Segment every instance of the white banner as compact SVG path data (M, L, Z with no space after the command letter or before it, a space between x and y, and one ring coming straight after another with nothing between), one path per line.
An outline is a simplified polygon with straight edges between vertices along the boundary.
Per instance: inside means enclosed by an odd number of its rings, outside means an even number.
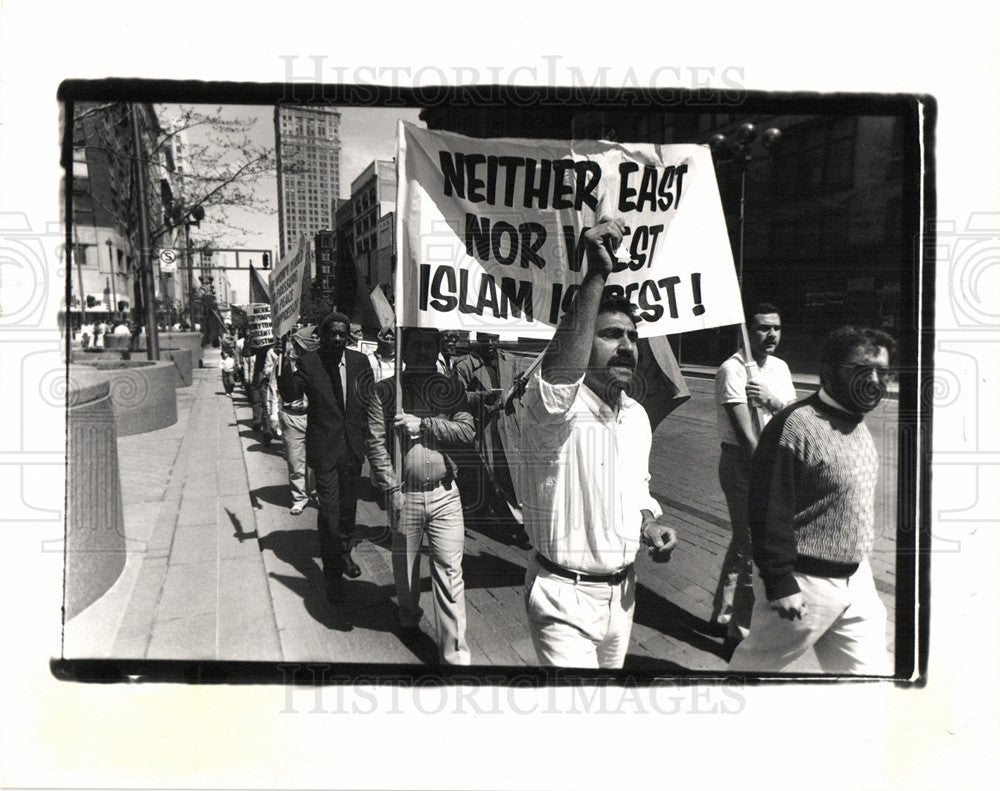
M302 281L308 268L308 259L311 247L301 235L296 246L281 259L273 270L268 281L271 303L272 329L275 337L280 337L292 329L299 316L302 290Z
M565 141L470 138L452 133L429 131L401 121L398 134L397 234L399 258L395 277L399 325L486 331L512 336L549 336L570 303L586 269L581 234L601 220L622 217L629 229L617 254L618 264L608 283L638 308L640 336L657 336L743 322L741 298L710 153L705 146L612 143L605 141Z

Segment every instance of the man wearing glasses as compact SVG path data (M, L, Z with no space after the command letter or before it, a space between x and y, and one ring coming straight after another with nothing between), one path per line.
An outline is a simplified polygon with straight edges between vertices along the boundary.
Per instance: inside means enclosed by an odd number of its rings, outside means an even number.
M880 403L893 376L889 362L895 343L884 331L843 326L828 335L823 345L820 392L785 409L771 420L762 433L751 464L748 512L752 539L753 560L759 574L754 583L756 600L747 638L735 649L729 669L743 672L780 671L813 648L824 673L886 675L891 673L885 641L886 611L876 592L868 559L874 545L874 497L878 466L876 447L863 419Z

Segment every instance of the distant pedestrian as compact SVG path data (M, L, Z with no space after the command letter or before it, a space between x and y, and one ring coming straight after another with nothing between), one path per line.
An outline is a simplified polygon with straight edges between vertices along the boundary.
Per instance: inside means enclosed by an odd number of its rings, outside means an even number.
M452 457L456 449L470 446L474 436L473 418L466 408L464 389L458 381L434 370L438 352L437 333L432 330L408 330L402 355L406 366L401 375L402 405L395 409L396 379L383 379L375 389L377 397L370 402L368 452L374 484L385 492L392 533L392 563L402 629L416 630L422 613L420 606L420 556L423 537L428 536L437 646L443 664L469 665L470 653L466 638L466 608L462 564L465 536L462 504L456 479L457 469ZM393 459L397 441L403 469L394 470Z
M813 648L824 673L888 675L890 670L885 637L886 611L876 592L869 561L874 543L874 498L878 467L877 449L863 419L881 402L892 376L890 364L895 342L881 330L841 327L828 335L823 345L820 392L780 412L764 429L751 463L749 514L754 562L759 575L754 581L756 600L747 638L737 646L730 663L731 670L745 672L779 672Z
M376 382L390 378L395 375L395 333L393 327L386 327L377 334L377 348L369 357L373 370L373 374Z
M657 522L662 509L649 492L648 460L652 435L649 419L641 405L626 394L637 365L637 331L632 306L622 298L602 295L615 261L609 252L620 244L625 226L620 220L604 221L585 233L587 271L575 300L560 322L523 397L521 407L520 475L524 523L535 550L526 574L526 608L531 637L540 663L547 666L621 668L628 648L634 612L636 586L635 555L642 544L647 546L654 561L667 561L677 540L674 530Z
M374 385L371 367L364 354L347 348L350 323L346 315L334 312L326 316L320 325L318 350L305 352L297 360L296 376L308 400L306 435L306 463L314 470L319 508L318 527L327 599L337 602L343 595L342 575L352 578L360 577L362 570L351 558L351 540L354 529L362 460L365 452L365 436L367 429L367 401L372 397Z
M454 365L455 374L465 387L470 410L476 423L476 437L474 453L464 455L460 463L460 481L464 506L467 512L472 510L480 517L503 519L512 533L521 526L515 526L506 503L516 501L513 484L500 433L498 417L504 407L503 397L515 383L515 363L509 355L498 347L498 336L486 333L477 333L477 352L460 357Z
M306 461L306 441L308 398L296 376L297 355L292 352L298 334L302 335L299 345L300 352L304 351L314 331L314 327L298 328L296 335L290 335L283 345L270 372L267 396L267 411L273 432L282 439L291 496L291 515L300 515L309 503L309 485Z
M361 325L357 323L351 323L349 330L349 339L346 348L356 351L360 351L360 344L364 337L363 329Z
M255 350L252 360L252 368L249 383L246 387L252 410L252 429L261 434L261 443L264 447L268 447L274 435L265 412L265 401L268 384L267 367L270 346Z
M721 444L718 476L726 499L732 532L728 549L723 561L714 601L712 619L714 623L727 628L727 641L734 644L745 637L753 608L752 563L747 507L750 459L756 447L759 432L771 417L797 397L788 366L773 354L780 343L782 327L778 309L770 303L758 303L747 312L751 361L746 360L742 351L737 351L720 366L715 381L717 423ZM756 410L760 425L755 425L751 409Z
M220 363L221 375L225 393L232 398L234 388L235 360L233 356L227 351L222 351Z
M457 330L444 330L440 332L439 345L439 353L437 358L436 367L439 372L451 376L455 373L454 368L459 358L457 351L457 347L461 336Z

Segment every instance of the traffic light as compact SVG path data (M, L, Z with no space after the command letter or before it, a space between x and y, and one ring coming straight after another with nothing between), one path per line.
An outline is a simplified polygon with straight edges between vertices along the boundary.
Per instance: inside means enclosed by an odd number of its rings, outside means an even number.
M262 255L262 265L264 269L268 269L270 265L270 257L268 252L264 252Z

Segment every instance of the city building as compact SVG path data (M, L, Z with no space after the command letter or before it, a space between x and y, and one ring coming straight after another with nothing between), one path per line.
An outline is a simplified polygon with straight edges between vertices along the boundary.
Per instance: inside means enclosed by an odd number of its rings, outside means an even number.
M173 158L169 147L161 147L162 130L152 104L138 104L136 115L131 112L133 105L122 103L80 103L74 105L71 175L72 214L71 221L72 245L69 316L72 327L77 327L84 318L107 320L121 316L141 303L139 207L134 175L135 149L133 123L138 123L142 162L146 163L146 208L150 246L155 250L170 240L164 200L169 201ZM163 292L169 280L169 291L174 291L173 279L160 271L158 259L151 260L154 276L154 298L172 298Z
M220 310L227 310L229 306L236 303L236 293L231 284L226 270L220 267L219 262L213 261L213 251L209 249L198 251L195 255L196 261L195 266L198 271L197 284L202 293L208 292L215 296L216 303Z
M336 231L332 229L324 229L315 234L314 241L314 258L312 271L307 270L305 275L306 281L312 285L316 295L331 296L334 290L337 242Z
M334 227L333 201L340 193L340 112L333 107L278 105L274 110L275 142L276 147L280 249L279 256L294 248L301 235L311 240L317 232Z
M351 187L354 263L361 284L368 292L376 285L391 290L393 281L394 227L390 224L386 233L386 218L394 215L396 196L396 163L392 160L373 160L352 183Z
M335 203L335 234L336 238L335 257L334 303L349 313L353 311L359 286L358 274L354 261L354 233L353 202L349 199L338 199Z

